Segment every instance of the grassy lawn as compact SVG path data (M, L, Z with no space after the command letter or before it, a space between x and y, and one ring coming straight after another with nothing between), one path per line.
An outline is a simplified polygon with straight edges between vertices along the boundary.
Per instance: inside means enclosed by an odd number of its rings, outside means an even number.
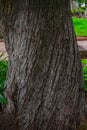
M85 18L79 18L73 17L73 21L75 30L77 36L85 36L86 38L87 34L87 19Z

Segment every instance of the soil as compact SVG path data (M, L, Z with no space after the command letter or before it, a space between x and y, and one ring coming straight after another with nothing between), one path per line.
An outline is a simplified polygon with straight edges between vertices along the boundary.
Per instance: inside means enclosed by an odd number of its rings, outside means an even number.
M77 37L77 41L87 41L87 37Z
M2 112L0 112L0 130L19 130L17 126L17 120L16 120L14 115L13 114L11 115L5 114L4 116Z

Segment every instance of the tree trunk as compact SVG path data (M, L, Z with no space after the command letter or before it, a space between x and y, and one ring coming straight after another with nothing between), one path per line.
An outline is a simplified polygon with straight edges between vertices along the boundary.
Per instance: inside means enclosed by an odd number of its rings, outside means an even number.
M87 19L87 0L85 0L85 9L86 7L84 14L84 15Z
M78 49L76 41L76 38L74 34L72 22L71 18L70 5L69 0L63 1L65 0L43 0L45 1L40 0L24 1L20 0L15 2L13 1L9 2L7 1L8 8L4 8L4 17L3 21L4 25L4 34L6 41L6 47L9 57L9 65L5 87L6 87L5 95L8 101L8 102L4 109L4 113L16 114L19 128L18 130L76 130L84 121L85 104L84 99L84 94L82 80L82 71ZM12 129L16 130L15 127Z

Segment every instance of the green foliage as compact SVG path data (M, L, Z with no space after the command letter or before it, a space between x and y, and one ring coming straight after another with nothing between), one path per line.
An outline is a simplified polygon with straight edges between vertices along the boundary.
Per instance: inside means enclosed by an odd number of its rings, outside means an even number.
M84 82L84 88L86 92L87 90L87 59L83 59L82 62L83 66L83 70Z
M82 7L78 10L83 14L84 14L86 8L84 7Z
M6 77L7 68L8 66L8 61L7 63L6 59L2 59L2 56L4 55L0 55L0 104L5 104L6 102L6 100L3 94L3 93L5 89L4 90L4 85Z
M6 104L7 101L3 95L4 94L0 94L0 103L2 104Z
M85 18L79 18L73 17L73 21L75 30L77 36L87 36L87 19Z
M84 14L86 8L84 7L80 7L79 9L77 8L72 10L72 14L74 15L76 15L74 14L79 15L79 13Z
M72 12L74 14L78 13L79 12L78 9L73 9Z
M80 3L84 3L84 0L76 0Z

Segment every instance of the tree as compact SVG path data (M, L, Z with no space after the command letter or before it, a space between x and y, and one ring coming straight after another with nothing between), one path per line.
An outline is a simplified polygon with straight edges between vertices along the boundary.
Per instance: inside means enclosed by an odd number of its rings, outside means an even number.
M63 1L65 0L24 0L26 1L20 0L1 0L1 16L3 25L2 27L6 43L6 47L9 57L9 66L5 86L6 90L5 95L8 101L7 105L4 108L4 115L8 114L8 116L12 115L17 116L17 120L19 128L18 130L76 130L84 122L85 116L84 117L85 109L84 94L82 82L82 71L78 49L76 42L76 37L74 33L70 9L70 5L69 0ZM6 126L6 130L10 128ZM0 129L3 129L3 125ZM15 130L15 127L12 128ZM14 125L14 119L13 122Z
M85 6L86 10L85 8L85 13L84 14L86 18L87 16L87 0L85 0Z

